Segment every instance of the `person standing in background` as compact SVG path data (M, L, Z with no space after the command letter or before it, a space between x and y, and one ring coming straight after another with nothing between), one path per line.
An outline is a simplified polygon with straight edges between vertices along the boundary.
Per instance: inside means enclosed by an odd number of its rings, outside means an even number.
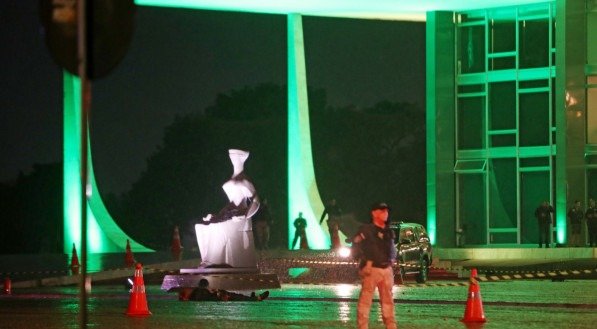
M550 241L552 218L552 214L554 211L553 207L550 205L548 201L543 201L539 207L535 210L535 215L538 221L539 233L539 248L541 248L544 243L546 248L550 248Z
M270 212L267 199L263 199L261 203L260 207L254 218L254 229L255 235L256 247L261 250L265 250L269 249L270 229L273 224L273 220Z
M582 246L581 239L581 227L582 221L584 217L584 213L581 207L581 203L578 199L574 203L573 207L570 208L568 212L568 217L570 228L570 233L569 246L578 247Z
M585 213L586 222L589 238L589 247L597 247L597 209L595 200L590 199L589 203L589 207L587 209Z
M292 249L295 249L296 244L299 238L300 238L300 249L308 249L308 245L306 233L307 222L305 218L302 217L303 213L301 212L300 211L298 217L294 220L295 234L292 245Z
M341 247L340 241L339 234L342 212L341 208L337 204L336 199L331 199L329 203L325 208L321 216L319 224L321 225L325 218L327 214L328 218L327 223L331 244L331 249L335 249Z

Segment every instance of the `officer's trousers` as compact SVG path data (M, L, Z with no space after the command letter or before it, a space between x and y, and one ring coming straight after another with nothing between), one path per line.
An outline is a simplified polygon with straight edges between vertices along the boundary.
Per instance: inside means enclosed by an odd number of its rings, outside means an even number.
M359 329L367 329L369 322L369 316L374 294L375 288L378 289L383 321L387 329L393 329L397 328L394 313L394 305L392 292L394 281L393 271L391 266L384 268L380 268L372 267L370 274L364 275L361 269L360 274L362 282L362 287L359 298L357 310L357 323Z

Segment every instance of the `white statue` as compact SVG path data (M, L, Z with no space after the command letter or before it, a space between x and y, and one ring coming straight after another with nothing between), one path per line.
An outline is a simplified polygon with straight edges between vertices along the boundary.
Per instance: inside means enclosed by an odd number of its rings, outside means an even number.
M200 224L196 224L195 228L202 261L202 267L249 267L256 268L256 261L251 218L257 211L259 207L259 200L253 185L243 173L244 164L250 153L242 150L230 149L229 154L233 167L233 174L230 180L224 183L222 187L230 202L215 215L211 214L206 215Z

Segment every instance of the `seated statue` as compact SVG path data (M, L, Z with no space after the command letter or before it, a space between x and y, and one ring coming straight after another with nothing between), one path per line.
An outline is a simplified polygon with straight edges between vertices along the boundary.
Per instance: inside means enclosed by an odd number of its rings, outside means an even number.
M256 268L257 264L255 256L251 217L259 210L259 199L253 185L243 173L245 161L250 154L246 151L231 149L229 154L233 167L233 174L230 180L223 184L223 189L230 202L216 214L207 214L200 223L195 225L196 234L202 261L202 267L247 267Z

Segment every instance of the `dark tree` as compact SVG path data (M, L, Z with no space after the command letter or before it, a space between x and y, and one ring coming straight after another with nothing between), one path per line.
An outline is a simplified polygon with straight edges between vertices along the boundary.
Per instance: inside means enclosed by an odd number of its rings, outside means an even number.
M34 164L31 174L21 174L13 184L0 184L0 208L2 227L0 231L0 248L3 254L44 253L62 252L63 191L62 186L62 163L53 164Z
M245 171L254 183L259 194L263 197L267 197L279 225L285 225L286 199L286 130L286 92L283 86L265 84L256 87L233 91L228 95L218 95L215 104L203 114L199 113L179 117L165 129L163 146L148 159L146 170L128 193L124 195L120 224L129 235L154 248L163 249L170 244L172 227L177 224L185 236L194 236L194 224L208 213L215 213L229 201L220 186L232 176L232 166L228 157L228 149L235 148L249 150L251 154L245 165ZM271 242L278 243L280 238L274 234ZM281 228L278 232L287 232Z
M315 168L319 189L324 201L333 198L337 199L345 213L350 213L362 221L368 220L368 205L380 199L393 205L391 219L423 222L425 215L426 182L425 169L425 112L414 104L383 101L370 108L360 110L355 108L329 109L321 113L311 110L311 115Z
M163 145L147 160L147 168L129 192L124 194L116 215L123 229L135 239L156 249L166 249L170 244L173 225L178 225L185 239L194 245L194 224L207 214L216 212L228 202L220 186L231 177L232 170L227 150L233 148L249 150L251 154L245 165L245 171L254 183L259 194L268 199L274 222L271 241L273 246L284 247L287 243L287 99L285 86L264 84L218 95L214 104L203 112L177 117L173 123L165 129ZM309 89L309 95L313 150L318 187L324 200L335 197L344 209L366 219L368 206L374 200L384 200L394 205L393 219L423 222L425 211L425 113L415 105L406 103L381 102L368 109L340 108L327 107L324 90Z

